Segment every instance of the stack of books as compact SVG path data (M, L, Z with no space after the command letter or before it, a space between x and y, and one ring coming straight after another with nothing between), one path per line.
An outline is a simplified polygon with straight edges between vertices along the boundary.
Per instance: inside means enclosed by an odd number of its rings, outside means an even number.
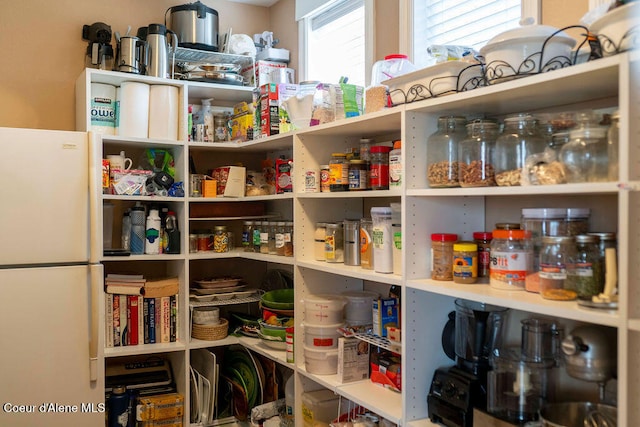
M145 279L143 275L133 274L108 274L105 280L105 335L106 347L115 347L148 344L177 342L178 338L178 305L177 295L179 291L179 280L175 277L152 279Z

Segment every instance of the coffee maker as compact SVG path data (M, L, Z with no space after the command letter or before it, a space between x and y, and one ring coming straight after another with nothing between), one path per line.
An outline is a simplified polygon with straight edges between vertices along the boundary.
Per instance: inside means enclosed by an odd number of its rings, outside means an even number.
M85 61L86 68L93 68L105 70L113 70L114 58L113 48L111 44L112 32L110 26L101 22L97 22L90 25L83 25L82 34L82 38L89 42L86 50Z
M457 299L455 303L455 323L454 327L455 347L455 366L439 368L435 371L427 399L429 419L434 422L440 423L448 427L473 427L473 408L485 410L487 399L487 374L490 369L489 358L493 349L500 347L508 309L483 303ZM444 328L446 332L451 329L449 325ZM443 343L447 340L443 337Z

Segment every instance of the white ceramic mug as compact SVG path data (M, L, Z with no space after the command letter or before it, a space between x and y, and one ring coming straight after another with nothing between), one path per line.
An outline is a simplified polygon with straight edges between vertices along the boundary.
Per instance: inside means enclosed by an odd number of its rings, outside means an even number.
M119 155L107 155L107 159L109 162L110 168L112 171L115 170L127 171L131 169L132 165L132 159L125 157L125 152L121 151Z

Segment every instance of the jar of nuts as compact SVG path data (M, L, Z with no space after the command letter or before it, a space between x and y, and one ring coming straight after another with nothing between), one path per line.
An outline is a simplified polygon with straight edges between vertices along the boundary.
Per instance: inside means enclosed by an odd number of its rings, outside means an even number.
M496 186L494 167L492 161L492 156L498 132L498 126L496 122L491 120L477 120L466 125L467 131L467 137L459 143L458 157L459 165L459 182L461 187L473 187Z
M430 187L435 188L459 187L458 175L459 171L458 164L458 145L460 141L464 139L466 135L466 131L464 127L466 124L466 119L461 116L443 116L438 119L437 131L430 135L427 140L427 176Z
M496 175L495 179L498 186L517 186L521 185L521 178L527 157L533 154L542 153L546 146L546 142L538 130L538 121L530 114L523 113L507 117L504 121L504 127L502 132L497 138L493 155L493 163Z

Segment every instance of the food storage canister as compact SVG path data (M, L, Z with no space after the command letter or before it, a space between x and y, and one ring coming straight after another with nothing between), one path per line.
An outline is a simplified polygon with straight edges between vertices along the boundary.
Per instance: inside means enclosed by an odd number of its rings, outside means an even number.
M332 157L329 163L329 188L331 192L346 191L349 189L348 174L349 163L346 159L347 155L346 153L340 153L336 152L331 155Z
M346 300L345 311L345 316L347 325L357 324L359 325L372 323L372 307L373 301L378 299L380 296L378 293L370 291L346 291L341 294Z
M524 230L494 230L492 233L490 275L490 286L497 289L510 290L524 290L525 286L525 278L533 272L533 250L531 240L531 232Z
M213 251L218 253L229 252L229 239L226 226L214 226L213 247Z
M478 250L478 278L489 277L490 255L490 249L491 241L493 237L491 232L474 232L473 235L474 242L477 244Z
M314 348L304 345L305 369L308 373L320 375L331 375L337 373L338 353L338 349L331 350L327 350L323 348Z
M370 147L370 160L369 183L370 190L384 190L389 189L389 152L391 151L391 147L380 145Z
M443 116L438 118L437 131L431 134L427 139L427 177L430 187L434 188L449 187L458 187L459 183L458 146L460 141L464 139L466 135L466 131L465 126L467 122L465 118L461 116Z
M590 209L588 208L566 208L566 234L569 236L574 236L588 233L589 229Z
M453 245L458 239L458 234L442 233L433 233L431 236L431 278L435 280L448 281L453 280Z
M343 227L344 236L343 240L344 250L344 264L352 266L360 266L360 220L344 220Z
M616 233L612 232L591 232L587 234L598 237L598 244L599 254L602 259L605 260L605 254L607 248L617 249L617 240ZM605 284L606 271L606 267L601 270L601 276L600 280Z
M570 131L570 141L562 147L559 154L559 158L564 166L567 178L567 182L571 183L592 182L602 182L608 180L608 146L607 135L608 127L599 125L599 120L593 114L582 114L579 119L579 125Z
M304 322L302 322L302 326L305 338L304 340L305 346L317 350L328 350L338 348L338 338L342 336L338 329L343 327L344 323L342 322L334 324L320 325L316 325Z
M311 294L304 297L303 301L305 309L305 317L304 319L307 324L322 325L334 324L343 322L344 318L343 311L346 304L346 299L340 295L326 294L319 294L315 295Z
M473 187L496 186L495 171L493 163L493 152L498 132L498 126L494 121L482 120L478 120L466 125L467 131L467 137L459 143L458 153L459 169L458 178L461 187Z
M360 264L363 269L374 270L373 240L372 236L373 232L373 223L371 218L362 218L360 222Z
M325 261L325 247L326 227L326 223L322 222L318 222L315 226L314 237L314 256L315 260L320 261Z
M476 243L466 242L453 243L453 261L452 265L453 269L453 279L454 283L469 284L477 282L478 272L478 247Z
M576 291L579 299L584 299L591 300L592 296L597 295L603 291L604 287L604 257L600 256L599 245L599 237L592 235L575 235L576 245L576 249L573 259L570 260L565 283L565 288Z
M325 261L329 263L342 263L344 259L343 227L342 223L326 223L325 234Z
M565 282L570 264L570 262L575 256L575 238L567 236L543 236L539 262L539 292L544 299L554 295L561 295L554 291L565 289Z
M392 211L391 207L372 207L371 214L373 223L372 232L373 249L375 262L374 270L379 273L393 273L393 250Z

